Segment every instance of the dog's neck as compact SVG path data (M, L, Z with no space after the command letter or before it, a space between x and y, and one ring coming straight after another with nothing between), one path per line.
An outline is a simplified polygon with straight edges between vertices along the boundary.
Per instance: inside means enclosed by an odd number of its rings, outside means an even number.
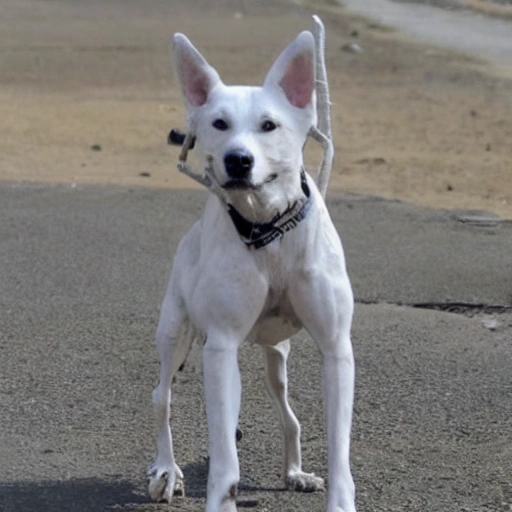
M311 191L307 183L305 171L302 168L300 176L300 182L302 195L282 212L277 213L269 222L253 222L247 219L237 210L233 204L226 203L227 210L240 237L249 249L258 249L267 245L273 241L283 237L285 233L293 229L307 216L311 203Z

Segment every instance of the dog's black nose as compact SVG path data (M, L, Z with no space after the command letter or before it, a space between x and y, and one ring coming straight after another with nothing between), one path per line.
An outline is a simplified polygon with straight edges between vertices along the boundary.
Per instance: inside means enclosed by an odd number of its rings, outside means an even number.
M254 162L254 157L250 153L243 151L238 150L229 153L225 155L224 162L226 171L229 176L233 178L238 179L246 177L252 169Z

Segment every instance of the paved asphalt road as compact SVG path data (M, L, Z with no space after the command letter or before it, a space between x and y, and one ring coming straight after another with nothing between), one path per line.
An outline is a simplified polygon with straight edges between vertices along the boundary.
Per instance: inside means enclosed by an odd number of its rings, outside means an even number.
M114 188L13 185L0 185L0 511L5 512L60 512L200 510L204 501L206 470L206 434L199 354L194 352L175 385L174 415L176 452L186 476L187 498L177 500L172 508L151 504L146 496L144 472L154 453L150 395L157 378L158 366L152 340L176 242L199 214L204 194L197 192ZM360 511L504 511L512 509L512 314L505 307L512 303L512 224L506 221L483 227L459 220L454 213L433 211L375 199L349 196L329 201L331 213L343 238L357 300L353 337L357 363L357 391L353 430L352 461ZM245 346L240 355L244 384L240 426L244 435L239 446L242 474L239 510L324 512L326 493L300 495L282 490L277 475L280 465L280 434L260 379L262 366L257 347ZM318 353L306 335L296 337L290 362L291 399L302 425L305 469L326 474L326 452L319 384L320 372ZM458 313L413 307L419 302ZM447 301L482 305L449 307Z

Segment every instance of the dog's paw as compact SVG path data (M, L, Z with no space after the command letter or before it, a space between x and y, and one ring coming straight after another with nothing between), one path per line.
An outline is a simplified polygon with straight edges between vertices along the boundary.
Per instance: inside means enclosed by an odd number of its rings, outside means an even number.
M160 464L157 459L148 469L147 474L149 482L148 485L148 491L150 496L154 501L159 502L164 501L170 503L172 499L173 495L185 495L183 474L178 466L174 464Z
M285 482L288 489L300 492L313 492L321 490L324 490L324 479L315 475L314 473L307 473L300 471L289 471L285 478Z

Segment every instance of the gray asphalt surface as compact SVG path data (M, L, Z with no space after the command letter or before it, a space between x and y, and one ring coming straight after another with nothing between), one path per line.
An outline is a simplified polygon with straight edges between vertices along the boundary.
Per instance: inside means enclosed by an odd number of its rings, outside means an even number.
M206 431L199 352L193 353L184 371L177 377L173 414L176 454L186 476L187 498L178 498L172 507L150 503L146 493L145 468L155 453L150 395L159 374L153 337L174 249L178 241L200 212L204 193L138 189L0 184L0 511L9 512L202 510L206 483ZM357 390L353 430L352 458L359 511L509 511L512 507L512 315L506 307L512 304L512 223L502 221L485 227L462 221L452 212L439 212L371 198L349 196L329 199L330 210L343 239L357 300L353 337L357 366ZM262 366L257 347L245 346L240 355L244 389L240 427L244 434L239 446L241 465L240 510L324 512L326 493L296 494L283 490L277 477L280 467L280 433L262 383ZM290 364L291 400L301 421L305 468L326 477L326 451L320 390L320 363L317 351L306 335L295 338ZM419 302L450 311L412 307Z

